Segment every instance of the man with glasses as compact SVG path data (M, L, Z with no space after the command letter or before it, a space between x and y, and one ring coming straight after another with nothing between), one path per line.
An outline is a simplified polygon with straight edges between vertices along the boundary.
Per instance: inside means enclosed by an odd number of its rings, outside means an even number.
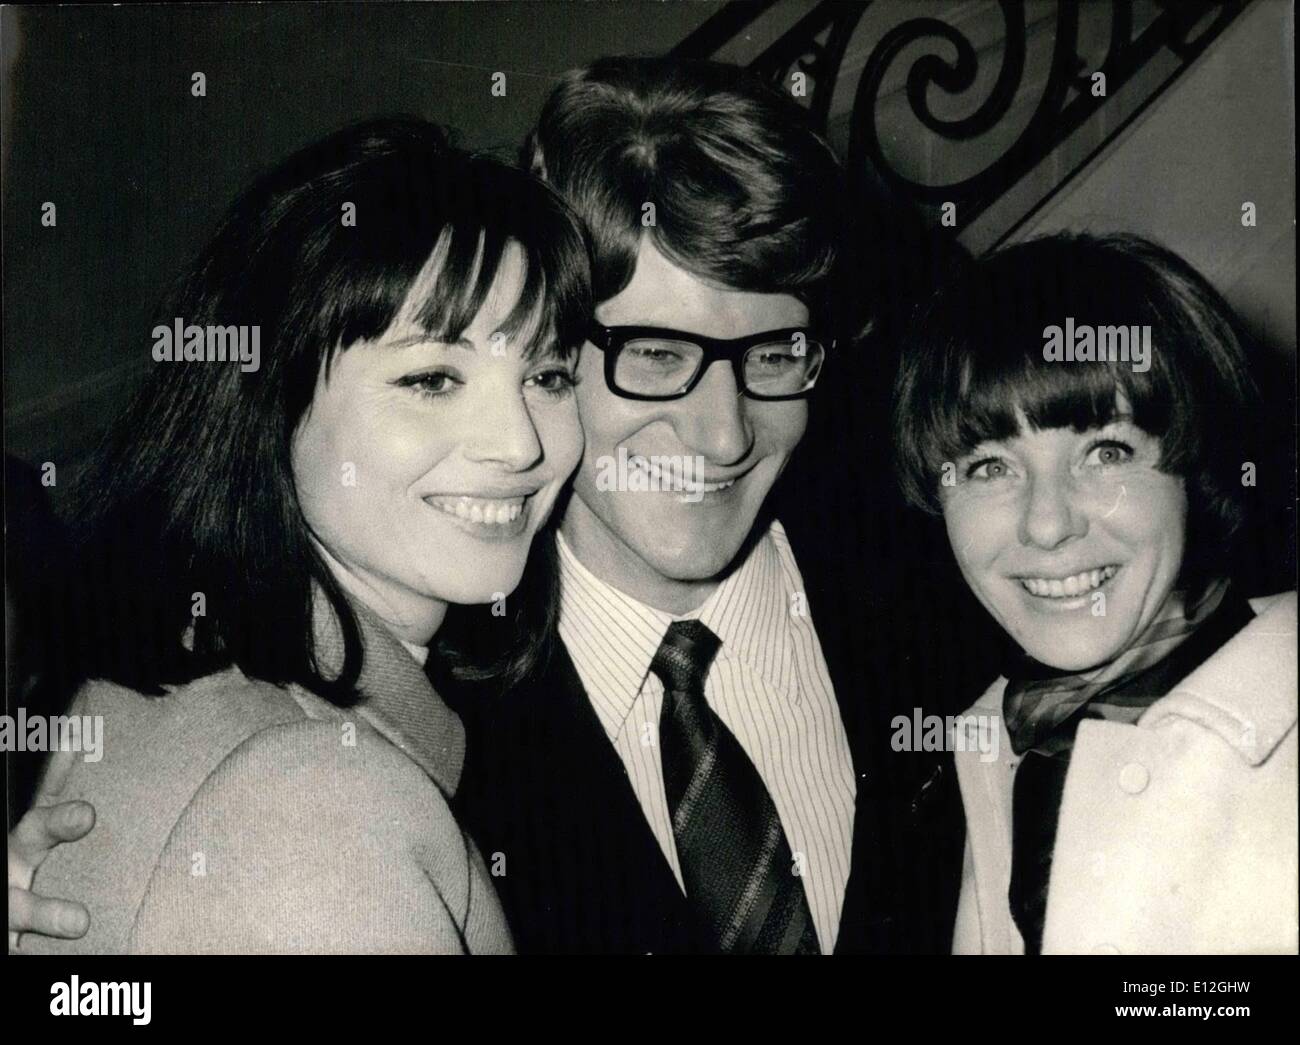
M802 505L797 545L774 515L773 489L809 425L809 396L829 360L827 334L842 189L838 162L794 104L729 67L654 59L604 59L567 77L544 107L526 157L575 207L591 231L596 309L576 388L587 446L559 529L559 643L545 673L497 699L473 693L457 704L466 721L468 760L457 803L494 872L519 951L825 953L835 950L943 948L958 867L924 897L940 897L923 926L905 915L894 869L905 865L897 797L910 789L886 783L887 733L877 728L871 704L893 680L868 651L879 638L864 616L869 539L826 500ZM863 511L850 467L824 460L795 462L794 499L812 490L808 469L841 471L848 512ZM620 489L600 479L620 457L628 462Z

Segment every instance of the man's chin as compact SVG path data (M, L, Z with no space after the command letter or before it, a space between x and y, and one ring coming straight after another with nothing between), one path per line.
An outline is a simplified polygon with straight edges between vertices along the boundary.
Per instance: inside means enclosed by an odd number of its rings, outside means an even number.
M621 547L621 558L638 560L664 580L683 583L707 582L724 575L746 548L758 511L734 510L724 513L702 510L700 505L670 503L668 494L615 494L585 500L579 487L566 514L564 533L572 541L577 538L575 549L581 544L584 531L592 538L592 551L601 543L599 535L612 536ZM603 511L592 511L593 502Z
M712 580L724 574L739 555L746 535L742 535L733 539L721 538L715 535L673 548L661 545L643 556L661 576L678 582L700 582Z

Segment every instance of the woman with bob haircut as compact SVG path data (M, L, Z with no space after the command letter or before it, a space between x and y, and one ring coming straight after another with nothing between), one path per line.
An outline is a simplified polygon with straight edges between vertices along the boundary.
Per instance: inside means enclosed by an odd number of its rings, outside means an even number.
M46 685L76 694L71 712L103 721L102 759L59 760L65 798L91 801L99 825L81 844L54 853L38 868L33 889L86 901L90 930L76 942L26 934L18 949L51 952L505 952L512 940L482 860L450 812L465 752L461 722L434 691L423 668L431 643L463 673L508 681L524 675L540 654L553 603L546 593L511 604L534 538L548 557L547 518L582 449L571 374L591 308L587 246L566 205L530 174L449 148L438 128L415 118L390 118L361 123L307 147L255 182L229 212L160 315L162 325L258 326L262 358L254 370L224 361L160 361L78 485L74 515L84 530L71 574L62 664ZM466 660L454 636L475 634L478 655L496 640L492 659Z
M1231 565L1249 490L1242 481L1253 389L1247 359L1228 306L1201 276L1171 252L1131 236L1056 235L1007 248L978 261L939 292L917 321L896 385L896 450L902 483L912 504L941 514L961 575L1013 646L1002 676L970 707L958 730L993 722L1001 743L989 753L950 737L968 825L963 880L953 946L957 953L1129 953L1296 952L1297 946L1296 600L1294 592L1249 602L1232 582ZM1121 352L1117 326L1151 344L1146 360ZM1069 328L1079 349L1092 337L1094 349L1063 353L1051 342Z

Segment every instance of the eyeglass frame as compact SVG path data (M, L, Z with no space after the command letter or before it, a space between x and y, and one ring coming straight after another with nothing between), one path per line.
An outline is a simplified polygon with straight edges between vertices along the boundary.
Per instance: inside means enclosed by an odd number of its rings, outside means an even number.
M807 398L815 387L825 363L828 346L824 340L804 327L778 328L732 339L719 339L676 329L635 325L609 327L594 321L589 326L587 334L589 340L604 353L604 375L607 388L617 396L631 400L661 402L681 399L689 395L698 385L712 364L722 359L728 359L732 364L737 386L743 396L758 401L786 401ZM618 356L627 343L641 338L683 342L699 346L703 352L702 360L694 376L682 391L669 395L650 395L630 392L618 387L615 377ZM782 395L766 395L750 392L744 379L743 368L744 355L751 349L763 344L787 341L796 333L803 333L807 339L821 346L823 356L812 383L799 392Z

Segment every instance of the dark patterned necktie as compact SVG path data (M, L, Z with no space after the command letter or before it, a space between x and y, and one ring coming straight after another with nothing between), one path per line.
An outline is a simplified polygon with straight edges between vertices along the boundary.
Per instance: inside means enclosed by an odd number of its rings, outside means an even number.
M703 683L721 640L703 624L693 620L672 623L650 666L666 687L659 728L665 790L687 897L702 926L706 946L725 953L821 953L800 877L794 873L792 855L770 795L740 744L706 703Z

